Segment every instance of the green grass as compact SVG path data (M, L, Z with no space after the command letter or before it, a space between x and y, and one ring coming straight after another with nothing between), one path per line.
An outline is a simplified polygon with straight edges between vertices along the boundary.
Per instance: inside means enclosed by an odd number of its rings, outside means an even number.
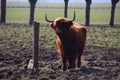
M29 19L29 9L23 8L21 9L20 7L19 9L15 8L8 8L7 11L7 16L6 14L7 22L19 22L17 23L21 22L24 23L22 22L27 22Z
M35 6L37 7L35 11L35 21L44 22L45 22L45 19L44 18L46 13L48 14L48 18L53 20L58 17L63 17L64 11L64 4L62 3L52 5L54 4L52 3L47 3L41 4L39 3ZM8 6L16 6L14 7L19 6L17 7L22 6L26 8L7 8L7 22L13 22L28 23L29 19L29 3L13 3L15 4L11 3L8 3ZM91 19L90 19L91 24L99 24L97 23L103 24L107 24L109 23L110 15L110 8L111 8L110 4L105 4L106 3L102 4L93 4L91 7L91 17L90 15ZM76 22L78 22L84 24L85 22L85 3L84 5L82 4L76 3L72 4L74 3L70 4L69 3L68 16L70 18L74 17L73 16L73 14L74 8L76 11ZM120 4L117 4L116 8L115 17L115 24L119 24L120 20Z
M15 27L17 28L13 27L9 27L11 26L3 27L1 24L0 31L0 51L3 51L9 49L17 49L21 50L25 48L30 49L28 50L32 50L33 48L33 28L29 27ZM97 27L90 27L88 28L87 39L86 46L94 46L103 47L116 48L120 48L120 28L116 28L104 27L99 27L95 26ZM41 48L51 49L54 48L54 49L56 48L56 44L55 42L56 36L52 29L47 27L40 27L40 31L39 32L40 36L38 37L40 37L39 44Z
M119 37L120 33L120 28L113 28L107 27L109 28L103 27L90 27L89 29L88 27L87 41L87 45L90 45L103 47L118 48L120 47L120 35Z
M27 48L31 50L32 50L33 46L33 28L29 27L23 27L25 26L18 27L17 25L14 27L8 25L7 27L4 27L4 25L0 25L0 51L4 51L4 50L17 48L18 49L22 49ZM107 26L101 27L99 27L96 25L96 27L92 27L88 28L87 39L87 46L98 46L102 47L119 48L120 46L120 28L111 28ZM45 21L44 17L46 12L48 14L48 18L53 20L57 17L59 16L63 16L63 4L61 3L62 5L55 4L54 6L50 4L44 3L46 4L37 4L37 7L35 13L35 21L44 22L46 22ZM7 22L23 23L27 23L29 19L29 8L29 4L22 3L16 4L18 3L12 4L14 3L8 3L8 6L24 6L27 8L7 8ZM107 24L109 23L110 13L110 5L108 4L93 4L91 10L91 21L90 21L92 24ZM49 28L45 27L41 27L40 30L40 39L39 43L40 47L47 48L52 49L50 48L55 48L55 38L56 36L53 31ZM76 20L75 22L83 23L84 25L85 21L85 5L80 5L80 8L78 3L75 4L70 4L69 7L68 13L68 17L72 19L73 15L74 8L76 8ZM118 24L120 20L120 4L117 4L115 16L115 24ZM50 8L48 7L52 7L52 9ZM58 8L60 9L56 9L56 7ZM73 9L71 8L72 6L73 8Z

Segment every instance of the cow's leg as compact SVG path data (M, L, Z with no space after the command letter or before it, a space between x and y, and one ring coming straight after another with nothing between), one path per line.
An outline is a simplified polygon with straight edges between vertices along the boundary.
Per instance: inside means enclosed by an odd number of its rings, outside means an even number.
M81 55L78 55L77 66L78 68L81 67Z
M66 57L62 57L62 69L64 72L67 68L67 58Z
M75 62L75 57L74 56L70 56L69 59L69 64L68 69L74 69L76 67Z
M77 63L77 67L80 68L81 66L81 58L83 51L83 50L82 48L79 54L78 52L78 56L77 60L78 58Z

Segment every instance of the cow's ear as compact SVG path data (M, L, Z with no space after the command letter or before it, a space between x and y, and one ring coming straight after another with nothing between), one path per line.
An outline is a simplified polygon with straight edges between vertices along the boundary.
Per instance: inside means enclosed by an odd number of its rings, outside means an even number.
M67 21L67 26L70 27L74 24L73 23L72 21Z
M53 23L52 24L51 22L50 27L53 27Z

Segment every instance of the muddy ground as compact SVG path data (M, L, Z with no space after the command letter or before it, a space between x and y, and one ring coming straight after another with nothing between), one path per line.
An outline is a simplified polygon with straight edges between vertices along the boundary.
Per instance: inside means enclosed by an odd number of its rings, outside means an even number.
M33 70L35 71L29 70L27 68L28 60L32 58L32 51L26 49L20 50L12 50L12 51L8 49L8 51L11 51L15 55L3 54L1 50L0 55L0 79L3 80L120 80L120 48L112 48L102 47L90 46L86 46L86 47L82 56L82 65L80 69L71 70L63 71L60 70L61 65L59 59L59 57L55 49L39 49L39 70Z
M39 52L39 63L38 70L31 70L27 69L27 66L30 59L32 59L33 52L34 51L28 48L23 48L17 47L7 48L4 50L0 51L0 80L120 80L120 48L116 48L102 47L87 45L82 56L82 61L81 68L79 69L69 70L65 71L61 71L61 63L59 59L59 56L56 51L55 47L48 49L41 48L41 46L40 45ZM26 25L27 24L23 25L26 26ZM19 26L18 24L17 26ZM13 46L12 44L11 46ZM16 27L16 24L15 25Z

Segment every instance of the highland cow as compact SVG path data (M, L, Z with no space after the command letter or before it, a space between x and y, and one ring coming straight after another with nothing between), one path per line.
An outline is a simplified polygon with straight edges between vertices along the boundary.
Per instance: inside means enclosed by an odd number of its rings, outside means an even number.
M55 32L57 36L56 42L57 46L57 50L60 56L60 58L62 61L62 70L64 70L64 72L67 68L70 69L74 69L76 66L79 67L81 66L81 56L83 52L85 46L86 40L86 34L87 32L86 27L82 26L77 23L72 22L75 20L75 11L74 14L74 18L71 20L70 20L66 18L58 18L53 21L47 19L47 13L45 18L47 22L51 22L51 27Z

